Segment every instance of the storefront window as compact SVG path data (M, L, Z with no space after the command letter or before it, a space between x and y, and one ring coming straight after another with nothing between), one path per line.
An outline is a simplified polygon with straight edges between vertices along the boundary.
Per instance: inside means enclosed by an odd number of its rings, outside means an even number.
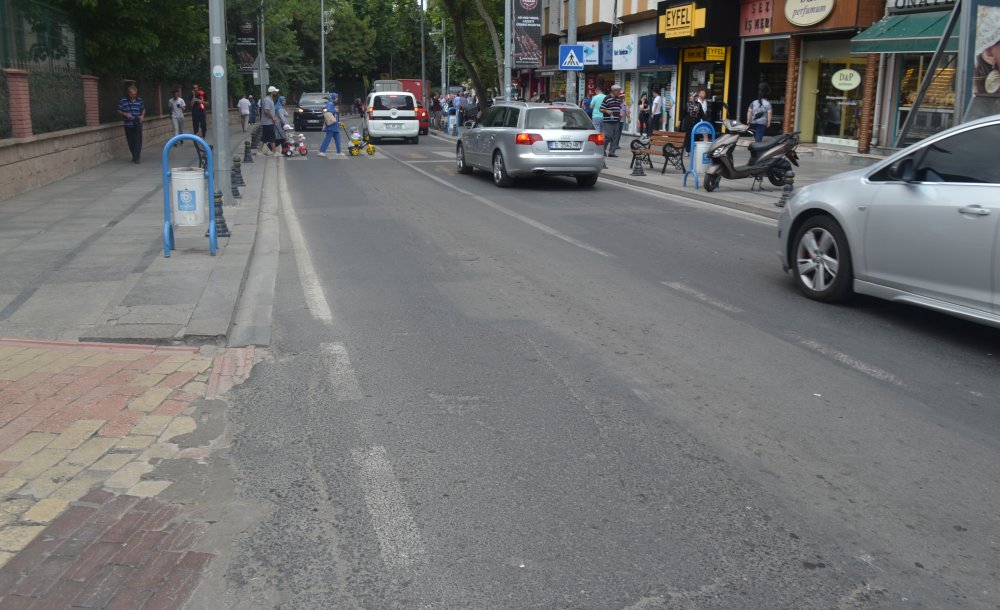
M955 110L955 54L946 54L935 73L905 140L901 145L905 146L950 127L954 124ZM921 84L926 74L932 56L929 54L901 55L900 60L897 112L895 133L898 134L911 111Z
M856 145L860 123L861 106L863 90L862 84L864 77L865 67L863 63L846 63L820 62L815 129L816 136L828 139L832 143L851 143ZM841 76L848 70L858 74L847 80ZM855 83L854 87L848 90L843 89L845 82Z
M662 118L661 123L652 127L649 131L660 130L672 124L673 111L673 107L676 102L674 93L672 89L674 72L670 71L654 71L652 72L641 72L639 75L639 84L638 95L647 94L651 107L652 102L656 95L660 90L664 90L664 95L670 97L666 107L668 112Z

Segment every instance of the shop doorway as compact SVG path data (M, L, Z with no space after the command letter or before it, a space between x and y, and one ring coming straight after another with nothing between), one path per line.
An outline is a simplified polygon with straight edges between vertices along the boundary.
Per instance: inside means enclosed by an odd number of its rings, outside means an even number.
M802 139L837 148L856 149L858 145L865 65L864 60L844 59L815 60L807 63L804 81L803 103L801 111L801 123Z

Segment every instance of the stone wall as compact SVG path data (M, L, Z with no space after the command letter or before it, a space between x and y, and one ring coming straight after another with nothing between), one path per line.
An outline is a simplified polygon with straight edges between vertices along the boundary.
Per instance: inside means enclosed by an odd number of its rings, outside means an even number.
M75 174L112 160L130 158L121 123L84 127L22 138L0 139L0 200L4 199ZM163 144L173 135L172 124L167 116L145 119L143 133L143 163L159 165ZM239 124L238 111L230 110L229 117L230 126ZM190 116L185 116L186 122L190 127ZM211 136L211 124L207 135Z

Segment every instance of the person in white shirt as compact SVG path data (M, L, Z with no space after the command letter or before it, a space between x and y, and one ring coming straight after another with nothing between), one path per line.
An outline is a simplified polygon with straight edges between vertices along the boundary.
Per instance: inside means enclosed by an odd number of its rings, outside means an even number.
M661 93L657 91L653 100L651 108L651 119L650 119L646 135L650 137L653 131L662 130L663 99Z
M245 132L250 113L251 104L245 93L244 96L238 101L237 105L240 114L243 132Z
M182 97L180 88L176 88L173 92L173 97L168 100L168 105L170 109L171 119L175 136L184 133L183 123L184 121L184 110L186 105ZM184 142L178 141L175 146L179 146Z

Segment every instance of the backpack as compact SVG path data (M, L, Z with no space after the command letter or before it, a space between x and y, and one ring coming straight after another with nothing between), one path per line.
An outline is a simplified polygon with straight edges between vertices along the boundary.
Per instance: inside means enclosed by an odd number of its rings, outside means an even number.
M750 108L752 114L751 123L757 123L766 122L767 111L762 98L760 98L751 103L751 110Z

